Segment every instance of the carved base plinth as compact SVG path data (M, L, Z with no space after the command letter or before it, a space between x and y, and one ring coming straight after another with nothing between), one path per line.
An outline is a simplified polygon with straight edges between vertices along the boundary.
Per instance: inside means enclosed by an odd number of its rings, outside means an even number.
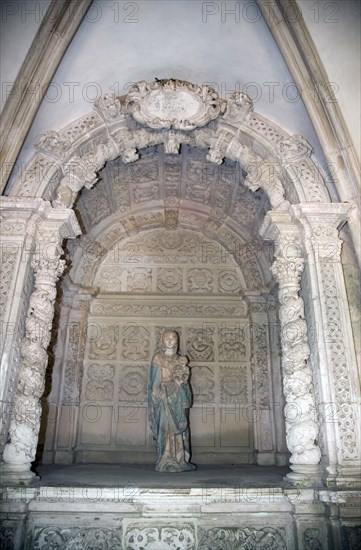
M322 478L320 465L314 465L294 464L290 466L292 472L288 473L284 479L284 480L292 483L299 486L306 487L312 487L316 486L319 487L322 483Z
M329 489L336 490L343 490L350 489L361 490L361 479L360 470L354 472L342 473L336 476L328 476L326 479L326 485Z
M16 484L24 485L28 485L32 481L38 477L35 473L30 470L31 463L23 464L9 464L1 461L0 468L0 473L1 481L2 485L18 485Z

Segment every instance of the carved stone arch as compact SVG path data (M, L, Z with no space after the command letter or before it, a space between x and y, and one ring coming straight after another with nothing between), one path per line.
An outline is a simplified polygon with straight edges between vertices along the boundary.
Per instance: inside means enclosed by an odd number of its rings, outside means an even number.
M158 208L153 212L154 217L140 218L142 225L137 225L138 218L132 214L123 216L117 211L94 227L90 232L79 239L77 246L73 251L71 276L74 283L89 286L93 284L94 273L104 257L115 245L125 239L144 231L162 227L169 229L166 218L166 210ZM257 288L259 291L268 292L267 288L270 281L270 253L270 248L266 245L262 246L261 241L255 240L255 236L243 228L221 223L214 219L212 224L207 224L208 216L204 214L203 218L197 213L197 224L181 220L173 229L178 228L198 232L217 243L234 258L242 273L244 280L244 288L249 290ZM194 209L183 207L182 212L186 214L195 214ZM143 213L148 213L149 209L144 209Z
M327 334L328 319L334 319L336 306L342 310L344 330L340 345L344 345L346 359L342 385L352 394L356 369L350 322L339 250L337 230L349 215L347 205L331 204L323 180L310 157L311 149L300 136L289 136L277 126L254 113L249 97L236 93L226 102L207 86L201 87L184 82L170 80L153 83L140 82L125 96L119 98L109 94L96 103L94 112L78 120L58 132L51 132L41 137L29 168L17 178L10 192L10 196L38 198L53 202L52 217L64 211L70 213L80 191L85 187L89 189L97 182L99 170L109 161L119 158L125 163L132 163L140 157L138 151L161 144L167 155L177 155L182 144L192 148L209 149L207 160L219 165L226 159L238 162L246 174L245 185L252 191L262 189L268 197L271 207L259 231L262 237L276 244L276 258L271 271L279 284L280 322L282 333L282 364L285 382L287 447L292 454L290 461L293 472L289 477L294 481L320 479L319 421L315 417L316 403L313 382L315 374L327 391L322 394L324 402L343 399L341 393L335 395L337 363L334 359L333 381L325 386L324 381L330 375L328 365L333 353ZM343 416L339 415L338 424L324 431L323 454L326 458L322 470L326 479L352 475L355 462L360 453L360 445L352 431L357 415L352 405ZM28 469L36 447L40 409L38 397L30 387L36 411L36 423L31 427L28 420L13 418L10 432L11 442L6 445L4 457L13 476L25 471L24 479L30 476ZM300 284L306 258L311 296L320 296L320 305L312 298L308 306L321 322L324 347L311 358L303 300L299 295ZM333 277L338 285L340 300L335 306L332 296L327 304L320 289ZM332 264L322 254L330 234L335 242L336 262ZM104 246L90 235L82 239L96 244L95 255L101 255ZM332 449L341 448L347 439L352 440L348 450L336 456ZM293 408L302 412L295 421L288 414ZM49 276L54 287L58 274L53 267ZM133 220L130 216L126 232L131 235ZM19 385L19 404L23 404L24 396ZM26 372L25 362L21 368L23 378ZM299 206L299 212L292 208L290 204ZM215 219L216 234L220 223ZM33 313L29 309L27 321ZM323 219L319 228L320 213ZM59 233L59 243L64 237ZM322 246L316 250L315 243Z
M68 207L73 205L77 195L83 187L91 188L97 182L97 172L110 160L120 156L124 162L135 162L139 157L138 151L151 145L163 144L167 153L176 154L181 144L187 144L193 147L211 148L207 159L218 164L225 158L238 161L247 173L246 183L250 189L263 188L268 195L273 209L279 208L287 209L289 203L310 202L329 202L328 192L319 170L310 157L312 148L301 135L291 136L274 123L254 112L250 98L243 93L235 93L227 101L220 98L214 90L207 86L198 86L185 82L172 80L152 83L141 82L135 85L127 95L119 97L109 93L95 103L93 112L80 118L58 131L52 131L41 136L36 146L37 152L26 171L19 175L9 194L27 197L41 197L54 202L54 206ZM178 111L174 120L168 121L165 114L156 112L154 105L160 96L174 101L175 110L190 109L190 121L183 120Z

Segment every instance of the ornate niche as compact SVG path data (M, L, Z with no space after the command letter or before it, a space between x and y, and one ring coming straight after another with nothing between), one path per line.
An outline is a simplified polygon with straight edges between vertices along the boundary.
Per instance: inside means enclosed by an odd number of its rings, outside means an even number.
M104 257L96 272L93 284L99 288L99 294L92 304L88 321L89 328L100 336L95 342L88 338L85 355L82 400L83 411L77 449L82 460L113 462L130 461L152 462L154 452L147 420L147 383L150 358L158 344L161 331L166 327L175 329L179 333L181 351L189 356L192 371L191 380L194 396L194 405L190 413L193 451L198 461L208 462L216 454L219 462L248 462L253 452L253 426L249 418L251 403L250 343L246 337L247 307L241 295L245 283L242 273L233 256L218 244L198 232L181 229L174 231L162 228L146 231L117 242Z

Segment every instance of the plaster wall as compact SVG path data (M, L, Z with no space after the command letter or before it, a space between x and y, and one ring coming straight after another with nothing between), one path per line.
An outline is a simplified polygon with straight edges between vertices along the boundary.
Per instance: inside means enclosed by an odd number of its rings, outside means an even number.
M361 101L360 90L361 68L361 36L360 32L361 20L360 3L353 0L339 0L331 2L324 0L316 2L312 0L296 0L301 13L317 49L318 54L329 77L330 89L334 94L334 98L339 104L347 125L359 160L361 153L360 131L361 125L361 113L360 109Z

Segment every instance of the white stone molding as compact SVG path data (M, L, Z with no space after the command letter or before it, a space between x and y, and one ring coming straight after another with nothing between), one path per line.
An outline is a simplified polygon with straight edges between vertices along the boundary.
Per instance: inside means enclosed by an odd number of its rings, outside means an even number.
M304 264L298 226L291 221L289 214L281 212L268 212L260 231L264 238L274 240L276 245L275 260L271 268L273 274L279 285L278 295L280 303L279 315L281 328L283 387L286 400L285 412L286 434L287 446L291 453L290 466L293 472L287 476L294 481L300 480L304 483L318 477L321 452L317 443L319 429L313 383L312 371L309 364L310 350L308 342L307 325L305 318L303 299L299 296L301 275L304 268Z
M64 238L73 238L80 233L80 229L72 210L56 210L42 200L37 206L36 219L35 249L32 255L31 264L34 275L34 289L31 295L25 323L25 336L21 345L21 357L16 392L14 398L9 431L10 441L4 448L2 470L4 476L10 480L15 479L28 479L34 475L29 469L31 463L35 458L40 422L41 410L40 399L44 391L45 373L47 362L47 350L50 340L50 335L54 311L54 303L56 295L56 283L65 268L65 261L60 259L62 254L61 243ZM20 200L18 206L22 206Z
M317 365L316 373L319 402L319 411L322 423L325 469L330 483L335 482L339 485L356 486L360 484L360 459L361 455L359 431L354 427L360 425L359 403L360 399L359 382L354 340L360 335L353 335L342 267L340 259L342 241L339 237L338 230L348 219L352 206L345 204L303 204L292 207L293 214L303 226L309 288L310 295L319 295L321 300L312 300L309 305L317 327L317 350L314 354Z
M210 147L209 160L220 164L226 158L237 160L248 174L246 182L250 189L263 188L270 198L273 209L287 209L288 201L295 203L306 200L315 201L327 201L329 197L321 175L310 157L311 148L301 136L290 136L275 124L254 112L251 100L243 94L234 94L226 101L222 99L209 87L174 80L151 83L141 82L135 85L127 95L120 97L108 94L96 102L94 112L82 117L60 130L48 133L41 137L37 146L38 151L27 170L18 177L10 191L11 195L30 196L42 196L46 199L55 200L55 205L60 207L71 206L82 187L92 187L97 180L97 173L107 161L120 156L125 164L138 160L140 149L163 143L167 154L178 154L180 143L187 143L193 147ZM133 116L144 127L138 128Z

